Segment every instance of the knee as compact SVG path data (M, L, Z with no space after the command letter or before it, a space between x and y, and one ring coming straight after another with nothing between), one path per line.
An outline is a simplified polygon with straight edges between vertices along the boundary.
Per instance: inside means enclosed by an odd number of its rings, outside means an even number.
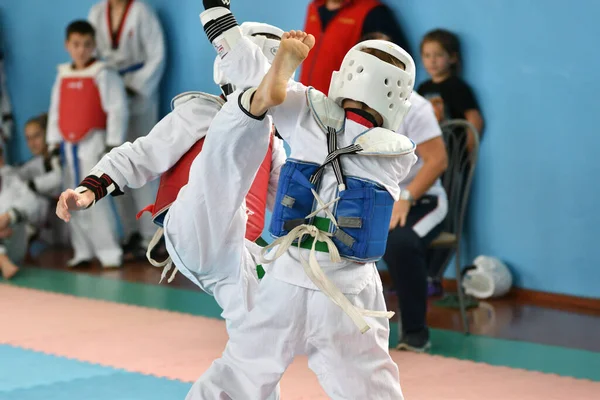
M387 254L400 254L413 253L422 251L423 246L421 238L417 235L411 227L399 227L389 232L386 253Z

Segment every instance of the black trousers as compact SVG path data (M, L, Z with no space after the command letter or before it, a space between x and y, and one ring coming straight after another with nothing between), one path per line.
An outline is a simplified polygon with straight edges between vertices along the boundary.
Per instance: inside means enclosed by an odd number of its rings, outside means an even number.
M429 245L439 234L442 228L440 223L432 229L423 237L419 237L413 229L414 225L421 221L437 208L438 200L437 196L425 195L418 200L412 207L407 217L407 221L404 227L398 227L390 232L388 238L386 252L383 258L387 265L399 299L402 325L403 332L407 333L418 332L426 328L428 264L427 259Z

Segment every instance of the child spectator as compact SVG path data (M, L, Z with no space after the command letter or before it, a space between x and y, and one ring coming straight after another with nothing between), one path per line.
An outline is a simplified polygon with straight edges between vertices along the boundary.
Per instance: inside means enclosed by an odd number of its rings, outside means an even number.
M4 279L11 279L19 270L18 264L23 260L27 247L27 237L24 223L38 224L46 217L48 208L47 202L35 195L10 167L5 165L4 152L0 146L0 269Z
M95 30L87 21L75 21L68 26L65 44L73 62L58 66L59 72L53 89L47 133L47 141L51 151L60 145L65 161L63 183L65 187L77 186L81 180L101 158L107 150L123 143L128 121L128 111L127 98L123 82L118 73L93 57L95 50ZM67 263L70 268L90 261L94 257L98 258L103 267L120 267L122 263L122 250L119 244L114 226L115 221L109 202L99 204L88 212L74 215L70 230L71 241L74 251L74 257Z
M480 135L484 124L478 104L469 85L460 78L461 62L460 44L456 35L446 30L436 29L426 34L421 43L421 55L425 68L431 79L422 83L416 91L433 104L439 123L447 119L465 119L474 125ZM473 139L470 132L467 144L469 151L473 146Z

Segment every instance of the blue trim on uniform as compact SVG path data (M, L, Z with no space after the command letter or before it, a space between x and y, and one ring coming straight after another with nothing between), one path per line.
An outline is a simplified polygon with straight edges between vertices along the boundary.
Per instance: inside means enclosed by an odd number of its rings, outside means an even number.
M145 64L144 62L140 62L142 63L135 64L125 68L119 70L118 73L122 76L129 73L135 72L143 68Z
M77 187L81 181L80 176L80 168L78 156L78 145L76 144L72 144L73 169L74 171L74 186Z

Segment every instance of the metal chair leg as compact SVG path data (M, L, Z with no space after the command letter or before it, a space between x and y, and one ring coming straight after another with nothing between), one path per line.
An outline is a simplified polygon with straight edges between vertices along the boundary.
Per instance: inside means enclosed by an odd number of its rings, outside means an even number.
M465 334L469 334L470 332L465 301L465 297L461 283L461 268L460 255L460 251L457 247L455 258L456 277L458 298L459 298L459 304L462 321L463 326L463 330Z

